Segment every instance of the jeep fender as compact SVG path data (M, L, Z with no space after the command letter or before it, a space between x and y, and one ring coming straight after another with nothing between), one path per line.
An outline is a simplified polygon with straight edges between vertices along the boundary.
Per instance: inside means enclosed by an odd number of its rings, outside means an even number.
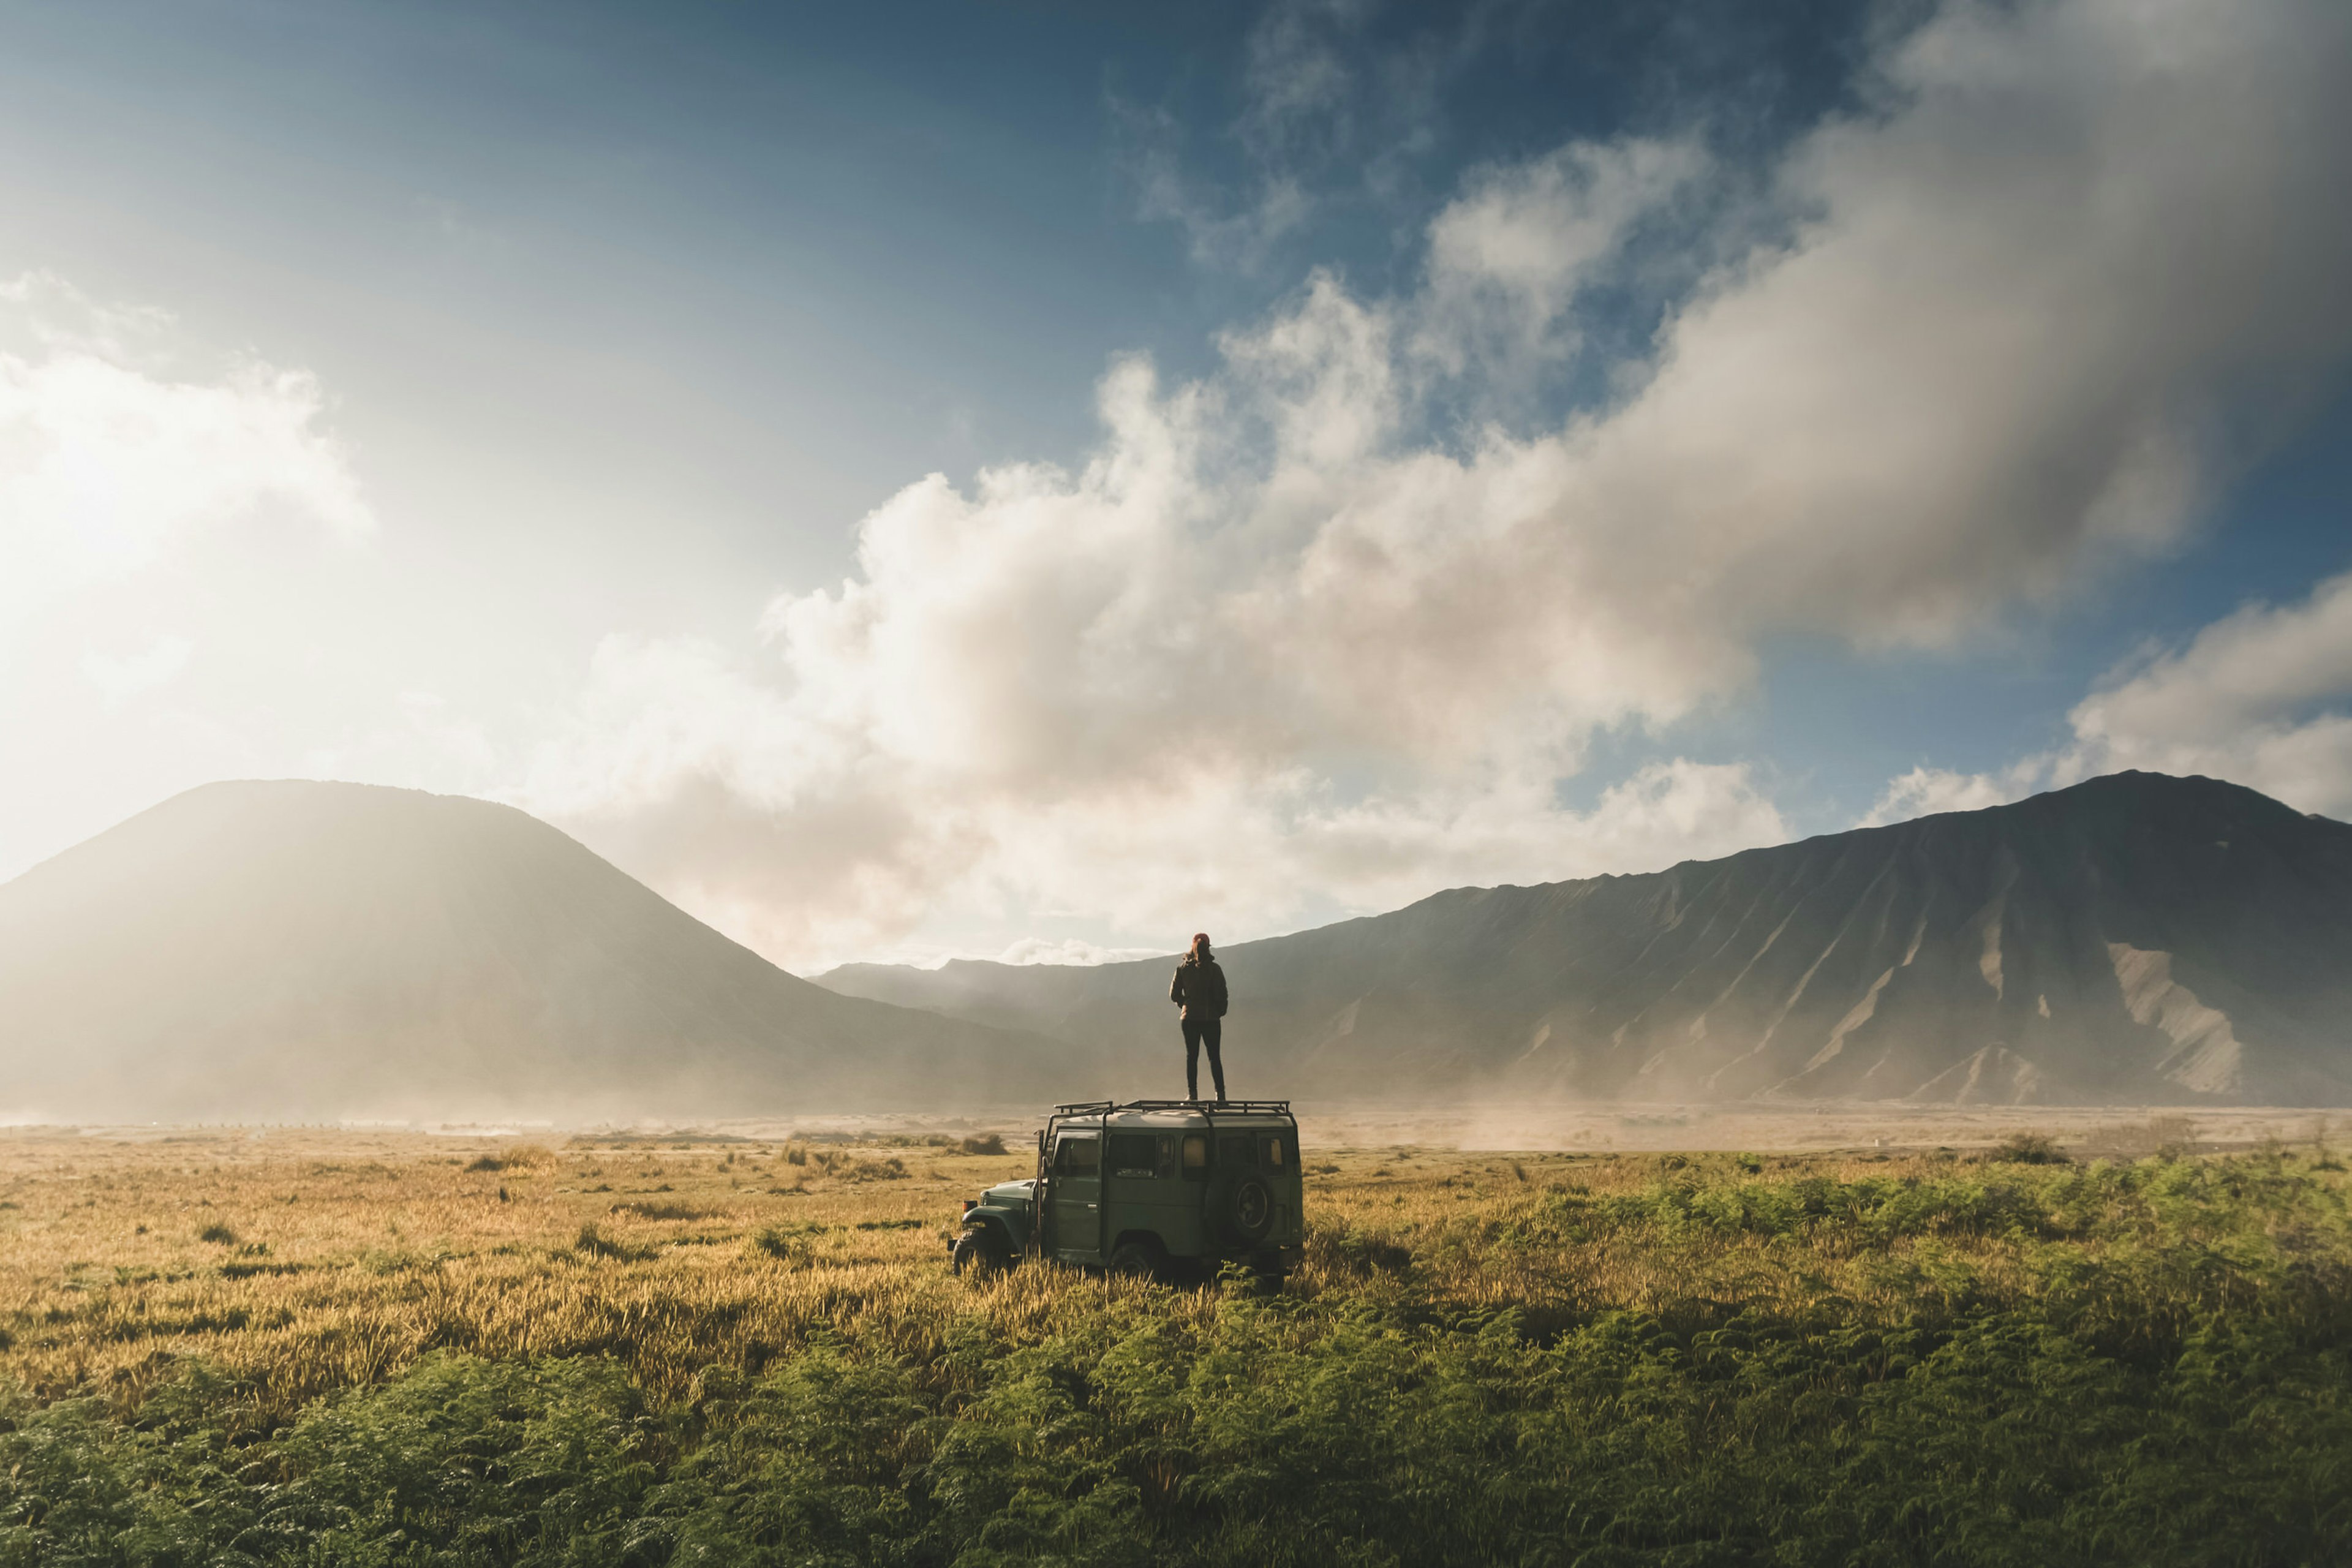
M994 1205L982 1205L966 1211L962 1217L963 1228L983 1226L997 1231L1010 1254L1017 1255L1025 1250L1030 1238L1031 1224L1026 1215Z

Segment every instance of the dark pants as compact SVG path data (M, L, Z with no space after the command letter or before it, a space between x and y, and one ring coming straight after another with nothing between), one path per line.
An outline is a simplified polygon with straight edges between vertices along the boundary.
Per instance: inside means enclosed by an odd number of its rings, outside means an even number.
M1205 1045L1217 1099L1221 1103L1226 1097L1221 1058L1222 1020L1218 1018L1194 1019L1187 1016L1180 1021L1186 1048L1187 1099L1198 1100L1198 1059L1201 1047Z

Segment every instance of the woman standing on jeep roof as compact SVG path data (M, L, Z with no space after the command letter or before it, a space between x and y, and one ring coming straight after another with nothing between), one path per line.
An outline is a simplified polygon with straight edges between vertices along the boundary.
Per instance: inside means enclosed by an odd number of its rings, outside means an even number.
M1205 1045L1218 1102L1227 1099L1221 1058L1222 1019L1227 1009L1228 995L1225 979L1212 952L1210 940L1206 933L1195 934L1189 952L1175 971L1170 992L1171 1000L1179 1006L1181 1026L1185 1045L1188 1100L1198 1100L1198 1058L1201 1046Z

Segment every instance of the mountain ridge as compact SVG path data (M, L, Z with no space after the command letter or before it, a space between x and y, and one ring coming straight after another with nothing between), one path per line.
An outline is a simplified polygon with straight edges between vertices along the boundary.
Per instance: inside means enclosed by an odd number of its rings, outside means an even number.
M551 826L505 805L375 785L236 780L184 792L0 884L0 1073L16 1114L164 1120L529 1113L625 1119L881 1108L936 1100L919 1087L982 1055L999 1061L1016 1091L1048 1093L1067 1076L1066 1049L1044 1040L849 997L810 984L693 919Z
M1654 1100L1917 1100L1930 1102L2347 1103L2352 1080L2352 828L2216 780L2116 773L2011 805L1828 835L1643 874L1437 892L1398 910L1222 950L1235 992L1227 1060L1253 1092L1424 1094L1474 1081L1491 1091ZM1172 1058L1163 959L1081 970L1027 970L970 960L933 972L850 965L814 978L842 992L1093 1044L1137 1065Z

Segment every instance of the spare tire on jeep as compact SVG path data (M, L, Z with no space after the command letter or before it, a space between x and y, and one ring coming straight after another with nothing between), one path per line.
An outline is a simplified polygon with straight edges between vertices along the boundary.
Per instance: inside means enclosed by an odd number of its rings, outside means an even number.
M1244 1246L1255 1246L1266 1237L1274 1219L1274 1200L1267 1184L1252 1175L1236 1183L1226 1194L1223 1205L1223 1226L1234 1241Z

